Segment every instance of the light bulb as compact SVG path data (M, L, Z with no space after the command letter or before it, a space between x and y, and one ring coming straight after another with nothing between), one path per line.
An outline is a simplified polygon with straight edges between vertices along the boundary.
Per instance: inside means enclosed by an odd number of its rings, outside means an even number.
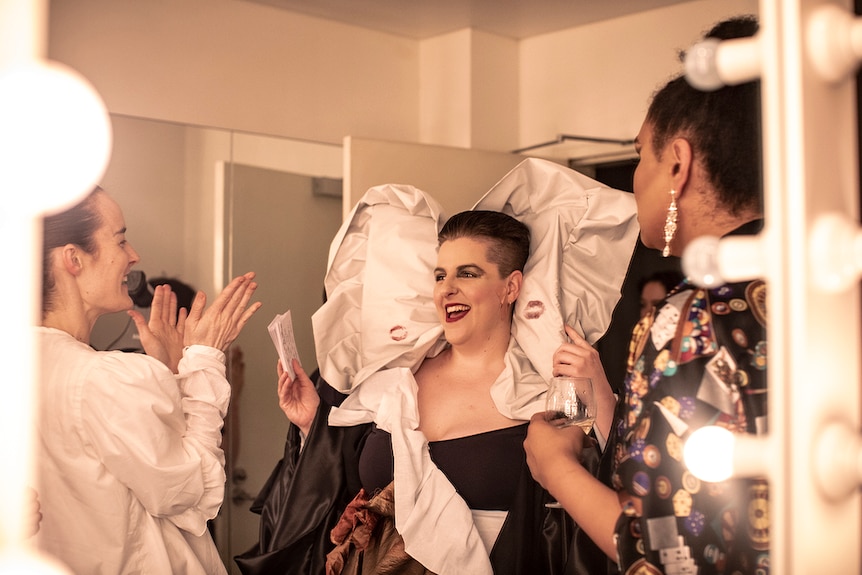
M733 465L735 441L734 434L725 428L716 426L705 426L694 431L685 442L683 453L686 466L699 479L710 482L719 482L727 479L733 475Z
M112 141L110 121L102 100L86 79L61 63L35 61L10 67L0 73L0 189L4 190L7 198L13 198L15 208L31 215L65 208L77 202L100 181L108 162Z
M71 575L71 571L55 560L43 554L33 551L27 551L21 550L9 549L0 553L0 575Z
M760 75L761 63L761 53L758 36L723 40L709 38L692 46L685 54L684 67L686 79L691 86L702 91L713 91L729 85L735 85L757 79Z
M764 241L761 234L757 235L743 235L718 238L714 236L700 236L691 241L685 248L681 262L683 271L692 283L701 287L712 288L727 282L746 280L764 276L765 260Z
M720 39L710 38L694 45L686 51L684 61L685 76L690 85L702 91L713 91L725 86L719 73L716 54L720 43Z
M719 263L719 250L720 238L713 236L701 236L691 241L685 248L681 262L684 274L697 286L709 288L714 287L724 282Z

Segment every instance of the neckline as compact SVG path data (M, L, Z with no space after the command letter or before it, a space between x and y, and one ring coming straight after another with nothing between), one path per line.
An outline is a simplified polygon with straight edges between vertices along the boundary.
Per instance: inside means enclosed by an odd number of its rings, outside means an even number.
M457 441L474 439L478 439L491 434L501 434L522 428L528 426L530 422L524 422L516 425L485 431L470 435L453 438L439 440L429 441L429 444L438 444Z

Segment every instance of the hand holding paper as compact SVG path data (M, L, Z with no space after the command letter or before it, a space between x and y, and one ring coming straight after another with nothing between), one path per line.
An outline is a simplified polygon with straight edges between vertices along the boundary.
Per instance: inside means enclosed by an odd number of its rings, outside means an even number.
M290 309L282 314L277 315L269 324L268 330L278 353L279 358L285 371L290 375L291 379L295 378L292 361L294 358L298 359L298 353L296 347Z

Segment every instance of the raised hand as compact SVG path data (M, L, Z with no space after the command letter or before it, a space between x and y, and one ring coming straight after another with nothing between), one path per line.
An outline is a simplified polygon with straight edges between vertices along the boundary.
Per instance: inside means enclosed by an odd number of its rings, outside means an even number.
M298 360L292 359L293 369L296 377L291 379L288 371L284 370L280 360L277 364L279 406L289 420L299 428L306 437L309 433L311 425L315 417L320 400L313 383L304 371Z
M205 309L206 303L206 296L204 292L198 291L185 322L184 345L200 344L216 348L226 352L232 342L236 339L247 322L262 305L259 301L249 305L250 299L259 284L253 281L255 276L254 272L249 272L232 280L219 295L209 308Z
M602 365L598 351L592 346L572 327L567 325L565 329L571 343L563 343L553 354L553 375L589 377L593 383L597 407L597 416L595 425L600 435L606 439L609 433L612 422L616 400Z
M184 331L187 312L184 307L177 315L177 297L168 284L155 287L149 321L145 320L142 314L134 310L128 311L138 330L144 350L147 354L163 362L176 374L184 346Z

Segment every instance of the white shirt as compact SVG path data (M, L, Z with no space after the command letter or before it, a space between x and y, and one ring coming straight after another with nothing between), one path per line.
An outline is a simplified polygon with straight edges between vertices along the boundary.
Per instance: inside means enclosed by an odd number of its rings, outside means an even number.
M225 474L220 432L230 399L230 386L225 378L224 353L214 348L193 345L185 350L176 376L161 362L144 354L96 351L61 330L39 327L37 333L41 354L37 439L37 484L43 517L36 539L37 546L67 564L75 574L227 574L207 528L207 521L215 517L224 498Z

